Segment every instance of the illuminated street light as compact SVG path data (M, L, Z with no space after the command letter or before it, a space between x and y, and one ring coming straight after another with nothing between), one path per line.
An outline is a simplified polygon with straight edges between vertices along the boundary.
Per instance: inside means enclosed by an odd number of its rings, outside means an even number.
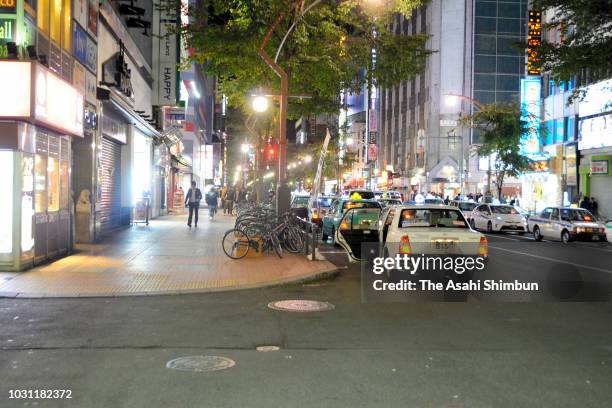
M355 140L351 137L348 137L346 140L346 145L349 146L353 145L354 141Z
M306 163L310 163L312 160L312 156L309 155L305 157L304 160Z
M255 96L252 102L252 106L253 110L260 113L264 112L268 109L269 105L268 99L264 96Z
M238 173L242 171L242 167L241 165L237 165L236 170L237 174Z
M242 144L241 149L243 153L247 153L249 151L250 147L248 144Z

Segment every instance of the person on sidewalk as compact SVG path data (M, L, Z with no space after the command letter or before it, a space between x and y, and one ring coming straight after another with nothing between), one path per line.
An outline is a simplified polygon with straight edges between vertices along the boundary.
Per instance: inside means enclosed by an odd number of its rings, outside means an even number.
M195 214L195 227L197 227L199 214L198 215L200 202L202 198L202 194L199 188L196 187L196 181L191 181L191 187L188 192L185 199L185 205L188 206L189 210L188 222L187 223L188 227L191 228L194 212Z
M235 197L235 192L232 186L230 186L227 191L225 198L225 206L224 213L231 215L232 215L233 208L233 204Z
M209 219L212 220L217 210L218 201L219 195L215 187L212 187L206 195L206 202L209 209Z

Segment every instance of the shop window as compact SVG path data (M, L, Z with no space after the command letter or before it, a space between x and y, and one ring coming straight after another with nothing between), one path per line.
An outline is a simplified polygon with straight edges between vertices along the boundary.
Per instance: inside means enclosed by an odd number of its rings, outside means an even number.
M35 192L35 213L42 213L47 211L47 195L46 191L47 161L46 155L36 154L35 157L35 170L34 174Z
M63 0L51 0L50 15L50 32L49 30L51 40L57 44L61 44L61 37L62 29L61 31L62 15L62 4Z
M47 212L54 212L59 210L60 193L59 178L59 159L50 157L48 158L47 177Z
M70 52L71 50L71 0L63 0L62 11L62 46L66 51Z
M50 16L50 0L38 0L37 17L37 25L39 29L43 32L48 35L49 34Z
M546 122L544 127L545 131L542 136L544 145L548 145L553 144L555 130L554 121L551 120Z
M565 141L570 142L576 141L575 140L575 118L573 117L566 117L565 120Z
M564 125L564 120L563 118L561 119L556 119L555 122L555 132L554 143L563 143L564 139L564 129L565 123Z
M69 184L69 162L66 160L61 160L60 165L60 198L59 203L60 209L69 209L70 199L69 188L68 190Z

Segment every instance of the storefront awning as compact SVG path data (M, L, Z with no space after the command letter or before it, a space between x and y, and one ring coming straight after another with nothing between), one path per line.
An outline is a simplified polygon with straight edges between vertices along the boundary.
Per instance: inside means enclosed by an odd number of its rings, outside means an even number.
M179 155L171 155L171 166L177 169L189 172L193 169L192 168L191 164L183 157Z
M172 126L164 131L157 140L161 143L163 143L169 148L182 141L183 137L180 126Z
M138 128L142 132L146 135L152 137L160 137L160 132L143 118L125 101L113 91L108 92L109 98L105 101L124 118L127 122L132 124Z

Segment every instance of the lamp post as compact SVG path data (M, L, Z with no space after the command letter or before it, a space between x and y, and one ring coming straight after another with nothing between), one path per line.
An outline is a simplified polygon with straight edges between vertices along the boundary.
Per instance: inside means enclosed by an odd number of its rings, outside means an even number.
M445 96L459 100L468 102L471 105L480 110L484 109L485 104L480 101L475 99L468 96L455 94L451 93L446 93ZM487 191L490 191L491 187L491 159L490 154L488 158L487 181ZM461 140L461 152L462 168L465 162L465 152L464 139L462 136L458 136L454 135L454 138ZM460 179L461 191L463 191L463 184L464 178L463 169L461 169ZM450 139L450 131L448 135Z

